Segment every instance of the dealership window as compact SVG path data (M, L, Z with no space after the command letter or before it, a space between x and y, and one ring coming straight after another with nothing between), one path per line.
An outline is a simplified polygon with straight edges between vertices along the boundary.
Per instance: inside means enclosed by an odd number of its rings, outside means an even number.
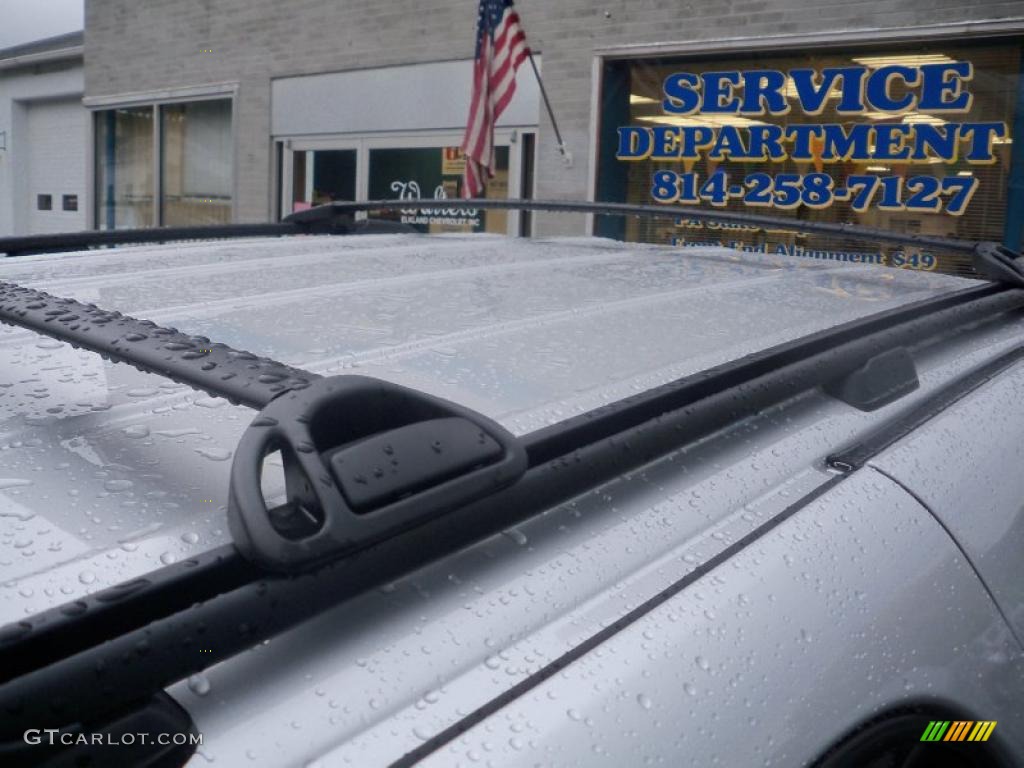
M121 108L96 112L96 226L102 230L154 226L176 226L226 223L231 220L233 175L231 99L213 99L200 101Z
M1024 107L1017 103L1022 51L1017 41L971 45L937 42L903 47L649 59L609 60L604 69L597 199L649 204L660 202L813 221L850 222L900 232L1019 244L1023 202L1014 190L1024 187L1024 158L1013 161L1014 142ZM873 248L861 242L803 234L797 226L775 230L739 225L717 225L683 217L673 220L597 218L596 233L637 241L690 245L721 244L748 250L954 272L968 271L965 257L897 246Z
M410 198L423 198L439 200L457 199L462 196L464 159L456 147L422 147L418 148L390 148L372 149L369 153L369 199ZM390 212L390 216L411 224L423 232L483 231L505 233L508 227L508 211L485 211L459 208L438 210ZM495 163L494 176L487 182L484 197L508 198L509 147L495 147Z
M282 162L282 215L333 201L395 199L458 200L462 195L464 159L458 147L459 134L438 133L404 137L368 136L310 140L294 139ZM409 209L373 212L375 217L399 220L425 232L489 232L507 234L529 234L532 223L515 212L470 209L450 204L425 211ZM498 138L495 148L495 174L487 183L484 196L494 198L531 196L535 145L532 132L507 131Z

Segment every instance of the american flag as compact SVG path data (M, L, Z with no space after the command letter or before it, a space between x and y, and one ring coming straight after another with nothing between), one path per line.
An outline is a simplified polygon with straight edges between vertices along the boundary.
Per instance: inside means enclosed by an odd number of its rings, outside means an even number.
M530 54L518 15L514 9L512 0L480 0L472 92L466 131L461 146L466 158L463 193L466 198L478 197L483 193L486 179L493 176L494 157L493 134L495 124L513 97L516 87L515 80L517 69Z

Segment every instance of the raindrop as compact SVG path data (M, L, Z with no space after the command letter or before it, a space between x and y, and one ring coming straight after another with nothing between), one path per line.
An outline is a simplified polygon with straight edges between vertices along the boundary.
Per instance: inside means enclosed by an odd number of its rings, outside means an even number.
M221 449L208 449L198 448L194 451L205 458L215 461L225 461L231 458L233 452Z
M147 397L151 397L157 394L159 390L154 387L146 387L144 388L135 388L131 389L126 392L126 396L140 398Z
M653 704L650 698L642 693L637 695L637 701L643 709L648 710L652 708Z
M123 430L123 433L126 437L135 439L144 438L150 435L150 429L144 425L134 425L128 427Z
M196 674L189 677L187 683L189 689L197 696L204 696L208 694L211 688L211 685L207 677L202 674Z
M88 585L94 583L96 580L96 575L89 571L84 571L78 575L79 581L84 585Z
M528 543L528 539L526 535L517 529L514 528L508 529L502 532L504 535L520 546L524 546Z

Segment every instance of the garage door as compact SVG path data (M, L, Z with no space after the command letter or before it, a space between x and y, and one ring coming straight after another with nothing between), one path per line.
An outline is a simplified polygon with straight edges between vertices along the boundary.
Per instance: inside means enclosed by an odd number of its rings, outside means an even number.
M31 103L27 108L28 166L28 221L30 234L85 230L85 205L87 112L78 100L62 100Z

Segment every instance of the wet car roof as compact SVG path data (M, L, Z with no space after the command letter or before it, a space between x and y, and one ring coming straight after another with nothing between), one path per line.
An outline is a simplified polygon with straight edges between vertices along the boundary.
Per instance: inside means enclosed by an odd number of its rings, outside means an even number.
M434 393L481 411L519 435L668 381L838 323L971 284L960 278L708 248L682 250L583 238L534 241L493 236L392 236L316 237L183 244L9 259L4 265L4 278L151 320L324 374L362 373ZM7 621L229 541L223 520L230 457L252 411L20 329L5 328L0 335L2 363L0 513L9 523L0 542L0 604Z

